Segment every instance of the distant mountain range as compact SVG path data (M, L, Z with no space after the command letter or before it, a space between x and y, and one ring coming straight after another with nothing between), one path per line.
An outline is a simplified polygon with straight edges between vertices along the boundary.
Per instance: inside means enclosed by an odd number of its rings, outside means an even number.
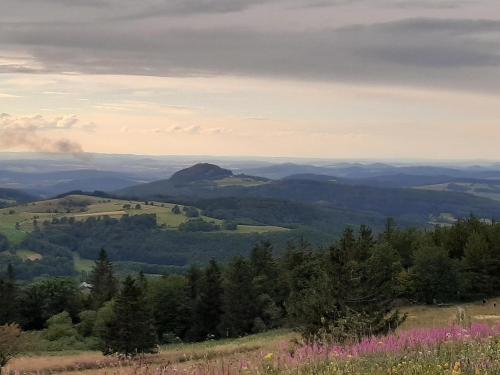
M202 162L185 169L186 165L198 157L157 157L98 155L91 161L81 161L69 159L0 159L0 188L14 189L33 197L53 197L70 191L103 192L124 197L198 203L202 201L213 211L215 207L207 201L216 200L225 205L232 201L225 198L237 198L241 203L240 208L253 213L244 220L257 220L258 213L265 217L272 217L264 200L272 207L278 201L287 203L294 213L289 218L285 218L284 204L279 206L285 222L302 222L296 215L298 209L292 203L323 211L346 216L346 222L356 222L370 218L380 220L391 215L406 223L426 224L443 215L457 218L473 213L485 218L500 217L500 164L478 165L393 165L385 163L323 162L313 165L290 162L276 164L260 161L221 159L219 164ZM222 217L236 214L232 208L218 210ZM250 210L252 204L259 210ZM98 169L85 168L86 164ZM273 222L280 221L274 217Z
M0 188L0 208L12 204L18 204L30 202L39 199L39 197L29 194L25 192L14 189Z
M438 166L412 165L410 166L397 166L381 163L370 163L366 164L356 163L343 163L327 166L318 166L288 163L274 165L255 168L245 169L244 173L275 179L279 179L293 175L304 174L324 175L354 179L364 179L383 176L409 175L418 176L446 176L456 178L495 179L500 179L500 171L497 166L487 167L476 166L457 168Z
M54 171L56 172L29 173L5 170L0 170L0 187L6 187L25 191L35 195L40 195L46 197L57 195L74 190L97 191L113 191L143 182L147 181L137 177L117 172L93 170L83 170Z
M355 214L371 215L377 218L394 217L405 223L424 224L444 214L457 218L467 216L472 213L481 217L490 218L500 217L500 202L461 192L447 191L438 191L410 188L410 180L417 184L440 183L454 180L450 177L438 176L397 175L393 178L350 179L314 174L297 175L279 180L267 180L246 175L244 183L241 177L217 166L203 163L181 171L170 179L135 186L116 191L117 195L139 199L176 199L195 202L202 200L211 200L231 197L241 199L271 199L298 203L308 205L312 207L333 210L341 210ZM407 181L396 187L390 185L399 180Z

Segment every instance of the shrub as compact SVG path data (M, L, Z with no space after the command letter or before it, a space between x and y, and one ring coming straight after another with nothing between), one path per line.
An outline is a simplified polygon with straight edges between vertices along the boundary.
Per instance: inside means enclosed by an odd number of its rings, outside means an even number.
M20 352L22 344L21 343L21 330L19 326L15 324L9 324L0 326L0 369L5 366L10 359Z
M67 337L74 337L78 336L78 332L74 327L72 323L71 318L68 312L65 311L61 313L53 316L47 321L48 329L43 333L44 338L50 341L55 341Z

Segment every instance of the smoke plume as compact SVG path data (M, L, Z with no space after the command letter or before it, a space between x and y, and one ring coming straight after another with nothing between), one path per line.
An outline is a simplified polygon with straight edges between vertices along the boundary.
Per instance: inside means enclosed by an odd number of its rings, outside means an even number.
M0 150L4 150L16 148L23 148L33 152L60 154L68 154L80 158L86 158L87 156L82 147L79 143L64 138L56 139L52 139L39 134L40 131L54 129L60 129L61 118L57 118L52 121L46 120L40 116L18 118L5 114L0 114ZM65 127L66 130L70 128L79 121L76 119L70 122L65 120L65 123L71 123L71 126Z

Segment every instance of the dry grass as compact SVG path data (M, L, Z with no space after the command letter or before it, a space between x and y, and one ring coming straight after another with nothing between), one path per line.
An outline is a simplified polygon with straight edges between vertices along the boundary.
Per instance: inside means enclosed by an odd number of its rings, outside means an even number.
M500 323L500 298L487 300L485 304L480 302L440 307L434 306L414 306L402 308L401 312L408 314L407 319L400 328L405 329L431 327L437 327L449 325L454 323L456 319L457 307L462 307L472 323L476 322L491 323Z
M231 364L237 363L250 358L261 358L263 353L275 350L283 342L290 341L295 335L288 331L280 330L238 339L215 341L202 343L171 345L162 348L158 354L149 355L135 361L126 360L116 357L106 357L96 352L70 353L58 355L24 356L14 359L5 370L5 373L24 374L38 374L59 373L86 374L90 375L99 374L135 374L140 373L148 369L148 373L157 369L183 371L192 374L194 369L213 367L214 363Z
M203 375L214 372L218 374L231 374L250 373L239 369L242 363L261 363L264 356L268 353L277 352L283 344L291 341L296 335L290 331L280 330L238 339L215 341L202 343L170 345L162 348L158 354L150 355L135 361L124 360L116 357L105 357L96 352L66 353L55 355L23 356L12 361L6 370L16 374L34 374L63 373L88 375L167 374L196 374ZM408 314L408 320L399 328L404 330L414 328L447 326L454 323L456 318L457 306L440 307L430 306L410 306L400 310ZM485 303L473 303L460 305L471 318L472 322L500 323L500 298Z

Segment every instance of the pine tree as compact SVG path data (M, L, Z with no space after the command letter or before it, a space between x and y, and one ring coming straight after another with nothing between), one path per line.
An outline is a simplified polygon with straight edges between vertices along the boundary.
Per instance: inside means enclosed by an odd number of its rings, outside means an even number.
M119 353L127 355L132 355L155 352L157 349L157 338L154 323L151 312L145 298L144 291L136 282L132 277L129 276L124 280L121 292L119 293L113 306L113 317L110 323L106 327L103 339L103 354Z
M472 294L476 293L480 295L492 295L496 291L494 288L494 278L499 270L495 261L495 256L490 250L490 246L485 235L479 232L473 232L469 237L464 250L463 266L467 280L468 292Z
M226 270L224 285L223 312L224 311L219 329L221 336L226 337L235 337L251 333L253 330L254 319L256 318L255 293L252 285L253 275L250 264L242 258L235 258Z
M254 324L254 331L259 331L275 327L282 315L282 311L278 306L281 302L278 288L279 286L278 281L278 267L272 253L273 249L271 243L267 241L262 241L253 248L250 257L250 264L252 268L253 276L252 282L256 297L257 318Z
M443 247L423 245L417 249L414 255L414 264L410 271L416 293L415 297L420 301L428 304L432 304L436 301L449 301L457 298L458 289L456 260L450 258L448 252Z
M217 329L220 323L222 314L222 300L223 296L222 275L220 268L215 260L211 260L200 281L198 294L194 302L193 321L193 326L190 335L196 340L217 336L218 332Z
M400 270L399 255L387 244L374 246L367 261L358 261L352 258L350 251L351 247L346 245L351 237L347 232L343 239L326 254L312 254L305 258L303 264L295 269L287 310L293 323L308 341L331 341L358 340L365 335L386 333L402 321L398 313L389 314L393 307L394 289L397 274Z
M199 290L202 276L202 272L198 266L194 265L192 265L187 272L188 285L189 289L190 296L193 301L196 299L199 293Z
M9 263L7 270L7 274L5 278L6 279L0 278L0 299L1 303L0 308L0 325L12 323L16 321L17 315L17 301L18 293L13 266Z
M93 308L96 309L100 308L104 303L110 300L115 296L117 289L117 282L114 276L113 267L105 250L101 249L98 260L96 261L90 277L90 283L92 284L91 295L91 299Z
M369 257L371 250L375 243L372 230L366 225L361 225L359 229L359 233L355 244L355 248L354 259L360 261L364 261Z

